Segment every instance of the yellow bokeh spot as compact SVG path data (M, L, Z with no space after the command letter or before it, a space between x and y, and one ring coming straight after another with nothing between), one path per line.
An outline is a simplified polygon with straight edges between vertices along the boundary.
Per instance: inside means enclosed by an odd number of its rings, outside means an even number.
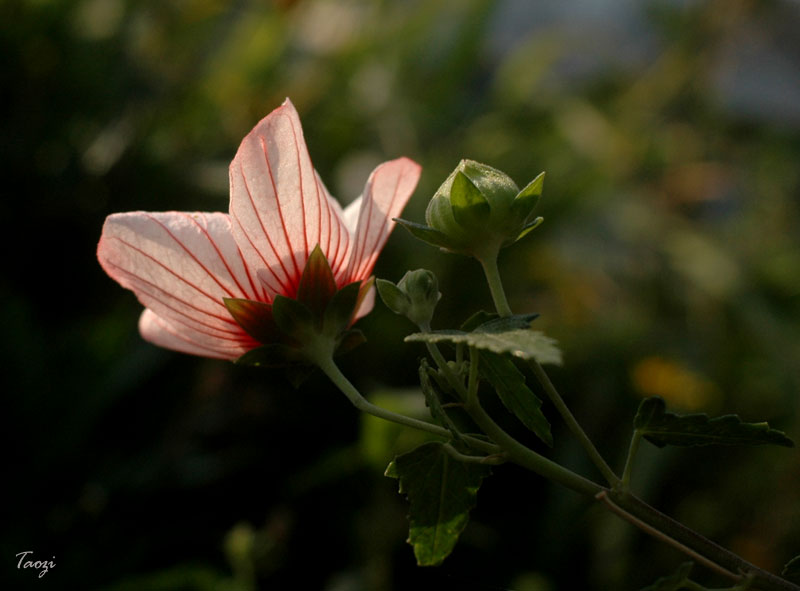
M642 397L655 396L662 396L669 405L689 411L705 410L716 404L719 398L719 390L712 382L676 361L652 355L641 360L631 369L631 379L635 389Z

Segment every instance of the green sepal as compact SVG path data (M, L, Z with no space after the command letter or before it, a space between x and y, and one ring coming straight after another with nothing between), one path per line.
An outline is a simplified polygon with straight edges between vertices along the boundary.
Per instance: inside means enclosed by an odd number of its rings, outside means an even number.
M658 579L655 583L644 588L640 591L678 591L685 588L688 583L691 570L693 566L693 562L685 562L672 574Z
M284 371L286 378L295 389L299 389L302 384L315 372L317 366L306 364L294 364L286 367Z
M315 318L311 310L303 303L298 300L285 297L286 296L276 295L273 301L272 310L275 322L282 332L290 338L298 343L302 343L306 341L316 333L316 323Z
M515 243L523 238L543 222L543 217L537 217L531 222L524 226L512 243Z
M780 575L787 580L800 585L800 556L797 556L788 562L784 567Z
M394 218L394 221L410 232L416 238L431 245L450 252L460 252L459 245L442 232L428 226L399 218Z
M360 299L361 283L356 281L346 285L334 293L324 311L323 326L323 332L328 335L332 336L336 336L347 329L350 325Z
M297 300L306 304L316 318L320 318L337 290L335 279L329 263L318 244L309 256L302 274L297 291Z
M538 436L543 442L552 448L553 440L550 424L541 410L542 401L534 394L526 384L524 375L518 370L511 359L503 356L485 351L480 351L479 373L494 387L500 399L508 410L518 418L524 425Z
M767 422L753 423L745 423L738 416L733 414L710 418L704 413L680 415L666 411L666 404L661 397L656 396L642 400L634 421L634 428L646 439L658 447L669 445L684 446L697 446L717 444L722 445L755 445L770 444L791 447L795 444L784 432L770 428Z
M263 343L271 343L279 340L279 329L273 317L272 305L266 303L240 298L223 298L224 304L233 318L241 328L257 341Z
M404 315L411 306L410 298L399 288L395 284L390 281L378 278L376 282L377 291L385 305L394 313L400 315Z
M250 350L235 360L235 363L240 365L275 368L278 367L283 367L301 362L302 358L298 350L288 346L275 343L271 343Z
M477 492L484 478L492 473L489 466L458 461L448 454L441 443L429 442L408 453L396 457L387 467L385 475L399 480L399 492L406 495L410 503L409 520L410 526L408 543L412 545L418 566L435 566L441 564L452 551L469 518L469 512L476 504Z
M342 333L339 337L334 354L337 356L343 355L351 351L367 341L367 339L363 332L358 329L351 329Z
M463 172L459 171L454 176L450 192L450 203L454 219L461 227L469 231L485 229L486 222L490 214L490 208L489 203L472 181Z
M545 172L542 172L520 191L515 197L511 205L511 210L523 224L528 219L529 219L533 210L537 204L542 193Z

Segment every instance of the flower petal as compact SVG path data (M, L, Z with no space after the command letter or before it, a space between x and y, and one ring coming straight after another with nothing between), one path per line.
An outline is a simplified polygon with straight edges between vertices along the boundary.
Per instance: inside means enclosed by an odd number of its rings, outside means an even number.
M159 326L176 337L210 351L232 351L257 345L233 319L223 303L224 297L264 300L266 295L245 263L233 239L228 216L220 213L193 213L171 212L161 213L134 212L111 215L106 219L97 252L100 264L109 275L123 286L134 291L139 301L165 322ZM155 322L148 320L147 327L151 335L158 335Z
M370 275L379 254L395 225L392 219L400 213L416 187L421 171L421 167L408 158L401 158L381 164L373 171L368 180L362 198L345 283L365 279ZM348 219L352 214L351 205L343 216Z
M184 327L177 328L149 309L145 309L139 319L139 332L145 340L157 346L189 354L206 357L230 360L238 358L253 347L239 345L215 339L204 333L199 331L192 332Z
M329 195L313 168L304 139L299 117L292 103L287 99L284 104L265 117L243 140L230 166L230 211L235 239L249 265L260 270L259 276L272 296L278 294L294 297L305 262L317 243L328 257L346 232L337 211L331 205Z

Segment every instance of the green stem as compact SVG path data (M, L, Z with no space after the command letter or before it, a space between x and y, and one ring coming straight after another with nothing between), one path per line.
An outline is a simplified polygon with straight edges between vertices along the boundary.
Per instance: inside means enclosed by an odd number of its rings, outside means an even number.
M532 358L529 363L534 374L572 433L576 437L587 454L612 488L621 485L621 480L608 465L565 403L539 362Z
M494 303L496 309L499 315L504 317L511 316L512 312L508 302L499 272L497 261L497 254L488 255L478 259L482 266Z
M659 511L628 492L619 490L607 491L607 508L609 502L636 520L630 523L643 522L650 528L659 532L659 539L663 536L677 541L684 547L712 562L719 568L739 575L738 581L742 580L741 575L752 577L752 588L764 591L800 591L799 586L760 568Z
M642 437L641 432L637 429L635 429L632 435L624 468L621 485L623 490L628 491L630 488L632 474L634 459L638 451Z
M347 397L357 409L382 419L427 432L450 440L453 436L448 430L440 426L390 411L373 404L366 400L340 370L331 357L320 357L314 361L328 377ZM461 437L472 446L493 454L498 452L497 446L476 438L465 435Z
M610 485L614 487L619 486L621 482L619 478L607 464L565 403L538 361L531 359L530 364L533 371L553 404L561 415L570 430L580 443L590 458ZM502 316L508 316L512 315L505 293L497 264L497 256L487 256L480 259L498 314Z
M533 451L509 435L498 425L494 421L482 407L477 394L478 371L471 371L468 392L475 392L475 396L467 396L464 407L467 412L480 428L507 453L509 459L521 466L525 467L548 479L552 480L580 493L594 496L607 490L603 487L585 478ZM477 367L478 356L471 347L471 367Z

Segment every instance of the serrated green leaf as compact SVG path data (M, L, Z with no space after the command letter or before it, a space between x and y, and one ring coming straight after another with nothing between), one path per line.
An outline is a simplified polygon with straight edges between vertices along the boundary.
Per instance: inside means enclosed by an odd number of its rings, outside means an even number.
M405 342L429 342L433 343L446 342L457 344L463 344L483 350L487 350L496 353L507 353L520 358L529 360L534 359L543 364L561 364L562 360L561 353L554 340L546 336L542 332L525 329L518 329L502 332L482 332L476 331L468 333L456 330L446 330L423 333L413 333L405 338Z
M458 251L458 246L449 237L442 232L431 227L399 218L393 218L393 220L403 227L415 237L431 245L450 251Z
M784 567L781 573L782 577L796 584L800 584L800 556L797 556L788 562Z
M407 496L410 504L409 520L410 526L408 543L412 545L417 562L421 566L438 566L452 551L469 518L469 511L475 506L478 490L483 479L491 473L488 466L457 461L446 452L441 443L431 441L410 452L397 457L388 465L385 475L399 480L399 491Z
M472 315L461 325L460 330L464 332L471 332L480 326L491 320L499 318L499 314L492 312L488 312L481 310Z
M690 573L693 566L693 562L687 562L680 565L676 572L668 576L660 578L653 584L640 590L642 591L678 591L685 588L689 580Z
M756 423L745 423L736 415L726 415L710 419L707 414L699 414L679 415L666 411L666 405L663 399L657 396L643 400L634 420L634 427L646 439L658 447L667 445L686 446L696 446L717 444L726 445L755 445L770 444L791 447L795 444L782 431L771 429L766 422Z
M466 175L458 170L453 179L450 195L450 202L455 220L465 229L479 228L486 223L490 212L489 203L481 192Z
M490 352L482 351L480 355L479 371L484 378L489 381L496 391L500 399L509 411L517 417L526 427L532 431L549 446L553 446L553 441L549 422L541 411L542 402L526 385L524 376L516 367L511 359Z
M499 333L521 329L529 329L532 321L538 317L539 313L530 313L532 314L515 315L491 319L475 328L473 332L488 333Z
M438 393L431 379L430 373L431 369L426 359L423 358L420 363L419 371L420 383L423 394L425 398L426 404L434 421L449 430L452 434L454 440L458 443L462 443L462 438L460 433L450 418L444 410Z

